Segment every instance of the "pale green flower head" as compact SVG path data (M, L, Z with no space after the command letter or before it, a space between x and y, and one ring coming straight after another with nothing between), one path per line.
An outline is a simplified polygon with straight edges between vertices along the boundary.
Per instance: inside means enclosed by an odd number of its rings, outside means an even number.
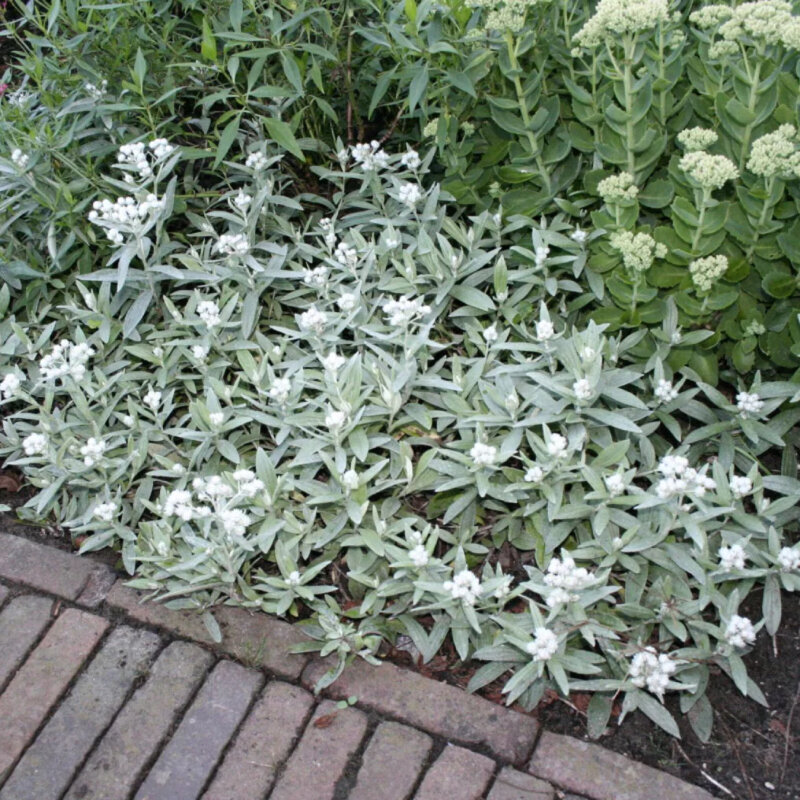
M764 135L753 142L749 159L746 166L749 171L761 177L770 178L775 176L788 177L800 177L800 152L798 152L797 131L792 124L783 124L775 131Z
M436 136L439 121L439 117L437 117L428 121L428 122L424 127L422 131L422 136L426 138L431 138Z
M723 255L715 255L694 260L689 265L690 274L695 285L699 292L706 293L710 291L718 280L727 270L729 265L727 257Z
M717 142L719 137L717 133L713 130L700 127L694 127L680 132L677 136L677 140L684 150L688 152L701 151L705 150Z
M634 273L642 273L649 269L654 262L655 258L664 258L667 254L667 249L664 244L656 242L649 234L643 233L634 234L629 231L618 231L610 236L610 245L621 253L625 267Z
M739 177L739 172L735 164L725 156L715 155L700 151L695 151L684 154L679 163L679 168L704 189L720 189L728 180L734 180Z
M800 47L800 18L793 16L791 3L784 0L758 0L754 2L746 2L734 7L718 4L707 6L691 14L689 20L699 28L706 30L716 29L721 41L713 44L710 50L710 55L715 58L736 50L739 45L782 45L794 49Z
M633 176L627 172L622 172L616 175L612 175L599 182L597 189L599 194L605 203L610 204L631 201L635 199L639 191L634 182Z
M574 43L584 49L594 49L607 40L618 40L622 34L636 34L654 29L657 24L670 20L668 0L600 0L594 14L574 37Z

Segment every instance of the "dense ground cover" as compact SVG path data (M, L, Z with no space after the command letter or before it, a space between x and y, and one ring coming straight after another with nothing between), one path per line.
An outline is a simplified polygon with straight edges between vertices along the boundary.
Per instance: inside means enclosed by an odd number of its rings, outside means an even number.
M430 4L121 3L111 6L76 1L20 7L6 31L20 53L5 75L0 122L8 148L1 159L0 404L4 413L0 453L39 490L20 513L68 526L84 551L114 546L136 584L172 603L201 609L214 632L213 605L229 601L304 620L312 649L373 659L382 641L408 636L426 662L448 641L459 656L485 662L469 683L473 690L503 678L506 700L534 707L546 691L595 693L588 709L590 732L600 734L618 703L618 719L638 708L669 732L679 731L663 700L673 690L699 737L710 737L713 712L704 690L713 671L726 672L743 694L764 702L743 658L761 627L774 636L781 620L781 591L800 587L796 461L797 382L797 58L800 24L789 3L768 0L731 7L654 2Z

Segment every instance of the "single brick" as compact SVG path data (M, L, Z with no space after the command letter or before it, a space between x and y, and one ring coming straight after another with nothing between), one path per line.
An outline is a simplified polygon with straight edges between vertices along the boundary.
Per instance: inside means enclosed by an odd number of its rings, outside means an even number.
M122 581L117 581L105 599L108 604L140 622L163 628L179 636L216 647L226 653L249 664L261 666L281 676L293 679L298 679L308 659L307 655L293 655L288 652L290 645L308 640L289 624L269 617L263 613L253 614L244 609L222 606L213 610L223 635L221 644L213 641L200 615L192 611L170 609L159 603L142 601L146 594L126 587Z
M105 564L96 563L93 568L86 585L77 599L77 604L90 608L96 608L104 601L108 593L116 581L116 573Z
M454 745L448 745L426 774L414 800L441 800L446 797L457 797L461 800L481 800L484 796L495 768L495 763L487 757Z
M75 609L68 609L57 618L44 638L13 678L0 698L0 785L51 708L61 695L108 627L108 622L100 617Z
M26 655L49 625L52 620L51 615L53 601L43 597L31 595L24 595L13 598L0 614L0 689L6 683L22 662Z
M262 697L248 716L217 772L210 787L203 796L203 800L250 800L264 797L274 782L279 768L289 754L292 744L302 731L305 720L313 704L313 698L302 689L280 682L275 682L268 685Z
M594 800L651 800L655 798L668 798L672 800L713 800L712 795L699 788L658 770L635 762L623 756L600 747L571 737L544 732L539 740L528 770L535 775L556 784L569 791L590 797Z
M64 800L127 800L144 768L159 751L174 723L191 699L213 661L212 655L193 644L178 641L171 644L159 655L147 680L122 709L76 778Z
M342 777L350 759L358 749L367 727L367 717L359 710L351 708L337 710L335 703L328 701L319 705L312 719L286 765L269 800L298 800L302 798L312 800L332 800L338 780Z
M555 790L551 785L532 776L518 771L510 767L505 767L500 772L495 780L487 800L554 800Z
M35 543L15 535L0 533L0 577L10 581L32 586L46 592L73 600L77 598L87 583L95 565L92 561L48 546Z
M364 754L355 787L349 796L349 800L375 800L378 796L383 800L407 800L425 764L432 746L432 740L426 734L395 722L382 722L376 729Z
M359 703L401 720L413 726L460 743L486 747L496 756L516 764L524 762L531 754L539 725L533 718L503 707L453 686L438 682L386 662L377 667L359 659L345 669L341 677L326 692L334 697L343 698L353 695L358 697ZM314 659L302 674L305 685L313 687L330 665L326 660Z
M160 644L158 636L147 631L120 627L113 630L96 656L78 679L68 697L64 700L17 764L0 793L0 800L59 800L69 785L73 775L123 703L134 682L148 667Z
M261 674L224 660L216 666L201 689L172 738L166 746L136 795L136 800L196 800L214 769L224 749L246 714L253 697L262 683Z

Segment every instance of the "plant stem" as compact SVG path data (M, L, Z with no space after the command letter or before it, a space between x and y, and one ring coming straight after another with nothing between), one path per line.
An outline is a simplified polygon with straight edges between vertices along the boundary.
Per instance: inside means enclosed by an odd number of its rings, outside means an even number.
M702 188L702 198L698 208L699 213L698 222L692 241L692 251L693 255L699 255L697 249L702 235L707 206L710 196L710 190L706 188Z
M636 42L627 36L624 46L623 79L626 120L626 147L628 172L636 179L635 169L634 138L633 99L633 77L632 70L633 50Z
M747 107L749 112L754 113L760 81L760 74L763 61L763 54L756 62L751 78L748 105ZM741 148L739 162L738 166L741 171L743 169L749 148L753 129L753 123L749 121L745 127Z

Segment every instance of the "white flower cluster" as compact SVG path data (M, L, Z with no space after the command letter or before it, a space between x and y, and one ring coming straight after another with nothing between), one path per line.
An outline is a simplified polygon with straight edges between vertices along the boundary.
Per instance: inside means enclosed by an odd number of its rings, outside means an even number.
M473 606L482 592L479 580L471 571L465 569L454 575L453 581L445 581L443 584L443 590L450 593L453 599L461 599L467 606Z
M689 265L689 269L692 280L699 292L704 293L709 292L717 281L727 272L729 265L728 258L724 255L715 255L693 260Z
M161 211L164 206L164 202L151 193L140 201L130 196L121 197L112 203L109 199L103 199L95 202L87 217L91 223L107 228L107 236L114 245L120 245L124 242L123 232L140 234L148 223L150 215Z
M344 242L340 242L337 246L334 255L336 261L346 267L352 268L358 263L358 254L356 248Z
M547 605L552 608L568 602L577 600L579 596L574 593L581 590L594 583L594 576L585 568L576 566L575 561L567 551L562 550L561 558L553 557L548 566L544 581L552 590L546 598Z
M711 48L710 55L714 57L735 52L739 45L754 42L758 44L783 45L796 50L800 44L800 20L792 15L792 4L783 0L756 0L756 2L747 2L734 6L715 4L707 6L691 14L690 21L702 29L716 28L721 40L722 47Z
M543 627L535 628L534 635L534 640L526 645L525 649L532 657L533 661L548 661L555 655L558 649L558 636L552 631Z
M429 561L429 556L424 545L418 543L413 548L408 551L408 558L417 568L421 568L427 565Z
M659 461L658 470L663 477L656 486L656 492L659 498L666 499L684 494L692 494L698 497L703 497L707 492L716 489L716 482L705 474L705 467L700 471L690 467L688 461L684 456L672 455L666 455Z
M536 322L536 337L538 341L545 342L553 338L555 332L553 324L550 320L543 319Z
M522 30L524 26L526 9L535 5L542 0L470 0L469 5L475 8L484 8L488 11L484 28L484 33L509 31L513 33ZM479 31L475 29L473 36L479 35Z
M727 181L738 179L739 171L734 163L725 156L712 154L702 151L693 151L685 154L680 160L677 166L704 189L709 190L721 188Z
M753 624L748 618L737 615L733 615L728 624L725 633L725 638L728 644L736 648L742 648L755 642L756 635Z
M753 487L752 481L747 476L737 476L735 475L730 478L729 487L734 497L740 499L748 495L752 491Z
M669 22L669 0L600 0L594 14L574 37L575 44L584 49L593 49L607 41L612 44L617 43L623 34L637 34L652 29L660 22Z
M23 451L28 456L42 455L46 452L48 445L48 439L46 435L38 433L31 433L22 441Z
M526 470L524 477L524 481L532 483L540 483L543 479L545 474L543 468L538 465L533 465Z
M496 463L498 455L498 449L494 446L479 442L476 442L470 450L469 454L472 459L475 466L480 467L490 466Z
M782 571L795 571L800 570L800 550L792 547L783 547L780 551L777 557L777 561Z
M663 258L667 255L667 247L662 243L657 243L649 234L643 233L634 234L629 231L617 231L610 236L610 245L619 252L622 256L624 266L633 273L643 273L651 267L656 257Z
M385 302L381 308L388 318L388 323L394 327L405 328L414 320L431 312L431 307L423 303L425 298L419 297L412 299L406 296L403 296L398 299L393 299Z
M694 127L681 131L676 137L678 142L686 152L703 151L714 144L718 141L718 134L713 130L700 127Z
M352 157L353 161L365 171L376 171L387 168L389 161L389 157L385 150L381 148L380 142L374 140L369 143L362 143L352 146L349 153L344 149L339 155L340 159L343 163L347 162L348 156Z
M251 169L257 172L264 170L267 166L268 161L265 155L260 151L256 151L249 154L248 155L245 161L246 168Z
M673 385L671 381L660 379L654 391L656 398L663 403L668 403L677 398L679 392Z
M327 267L323 265L312 269L308 269L304 270L303 283L317 289L323 289L327 284L329 271Z
M53 347L52 351L41 359L39 365L41 376L44 381L49 381L68 376L72 377L76 381L82 380L86 372L86 365L95 352L86 342L75 343L63 339Z
M84 85L84 89L89 96L94 100L97 101L101 100L106 93L108 84L107 79L103 79L99 86L87 81Z
M346 411L338 409L329 408L324 421L327 428L334 432L336 432L342 428L348 421L348 415Z
M226 256L244 256L249 252L250 248L246 234L241 233L235 234L222 234L214 246L214 251Z
M414 208L422 197L422 191L420 186L415 183L405 182L399 187L398 198L401 203L409 208Z
M623 476L620 474L616 473L604 478L606 487L612 497L616 497L624 494L627 489L628 488Z
M22 172L26 169L29 161L29 157L27 154L23 153L21 149L15 148L11 154L11 160Z
M149 387L148 391L143 398L143 402L149 409L155 413L158 409L160 405L162 397L162 393L153 389L152 387Z
M719 568L725 572L729 572L733 570L744 570L746 563L746 553L743 547L738 544L733 544L728 546L724 545L719 549Z
M291 381L287 378L283 377L279 377L274 380L268 392L268 396L279 405L284 405L288 400L292 387Z
M14 396L18 391L21 385L21 381L17 375L13 373L7 373L0 382L0 398L7 400Z
M80 453L83 457L84 465L90 467L95 465L98 461L102 459L106 449L106 444L101 440L91 436L87 441L85 445L80 448Z
M116 514L118 507L116 503L112 501L97 504L93 510L93 517L104 522L111 522Z
M627 172L623 172L607 177L599 182L597 188L598 193L605 203L610 204L617 204L634 200L637 196L639 192L638 187L635 185L633 176Z
M666 689L671 675L675 673L677 665L675 661L670 658L668 654L660 654L652 647L647 647L633 656L630 667L631 682L637 687L646 688L661 699Z
M484 340L489 344L491 344L497 341L499 337L499 333L497 327L497 322L493 323L482 331L482 335Z
M137 172L141 180L146 180L152 177L155 164L172 154L175 148L165 138L157 138L148 143L147 148L143 142L138 142L123 144L119 149L117 156L117 165L125 169L129 170L125 180L130 183L133 179L130 170Z
M298 320L298 324L301 330L312 332L319 335L323 332L327 321L326 313L319 311L313 304L308 310L299 315Z
M764 403L757 393L748 393L743 391L738 393L736 397L737 407L744 418L748 414L757 414L762 410Z
M408 149L407 152L402 155L400 162L402 166L413 171L418 169L422 163L419 155L417 151L412 149Z
M777 130L760 137L753 142L746 166L749 171L761 177L770 178L777 176L789 178L800 177L800 152L798 152L797 129L791 124L780 125Z
M216 302L209 300L203 300L198 303L196 311L199 317L208 328L212 328L217 326L221 323L220 310Z
M562 435L558 433L551 433L547 442L546 445L548 453L551 457L559 459L564 458L567 454L567 449L568 443L566 438Z
M321 362L325 371L334 374L346 363L346 359L335 351L331 351L328 355L321 359Z
M191 520L195 514L195 509L192 502L193 498L191 492L183 489L170 491L161 509L161 514L165 517L176 516L185 521Z

